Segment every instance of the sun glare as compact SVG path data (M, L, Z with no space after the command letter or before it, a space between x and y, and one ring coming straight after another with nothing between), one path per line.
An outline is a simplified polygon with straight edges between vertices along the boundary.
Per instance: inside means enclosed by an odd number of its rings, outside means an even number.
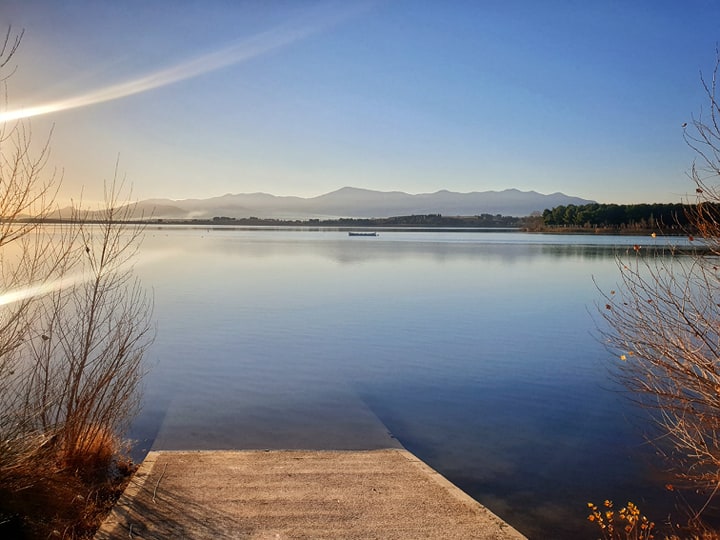
M66 287L79 283L85 279L82 274L76 274L52 281L19 289L0 295L0 306L6 305L38 296L54 292Z

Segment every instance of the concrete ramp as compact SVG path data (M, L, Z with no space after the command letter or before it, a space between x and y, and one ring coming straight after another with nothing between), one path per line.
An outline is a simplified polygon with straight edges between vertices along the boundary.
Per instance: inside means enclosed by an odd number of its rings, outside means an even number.
M522 535L403 448L365 451L256 450L252 451L153 451L147 456L116 506L96 535L97 539L292 539L523 539Z

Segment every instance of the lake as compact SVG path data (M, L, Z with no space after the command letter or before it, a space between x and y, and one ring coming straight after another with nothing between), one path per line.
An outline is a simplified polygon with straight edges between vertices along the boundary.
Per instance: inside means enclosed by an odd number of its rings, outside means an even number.
M513 232L381 231L379 237L350 237L342 230L168 226L147 228L136 271L154 294L158 337L148 354L143 409L132 428L138 458L150 449L375 448L401 444L532 539L591 537L595 531L586 521L586 501L634 502L658 520L674 505L648 461L653 454L636 425L638 412L620 396L607 371L615 360L599 340L598 292L593 280L608 291L618 283L615 255L638 245L663 245L662 238L548 235Z

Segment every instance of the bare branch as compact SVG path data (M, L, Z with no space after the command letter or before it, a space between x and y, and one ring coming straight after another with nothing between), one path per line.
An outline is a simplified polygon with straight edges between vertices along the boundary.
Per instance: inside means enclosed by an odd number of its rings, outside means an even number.
M694 229L698 231L697 250L689 255L678 256L671 252L648 258L638 253L618 259L620 281L616 291L602 294L604 307L601 311L609 329L601 333L617 359L613 373L629 392L631 399L647 410L656 430L650 435L653 442L671 465L680 483L707 494L707 501L697 513L696 518L713 502L720 486L720 105L716 95L720 68L720 51L716 51L716 61L710 80L700 77L709 103L709 112L692 119L691 126L684 133L685 142L696 152L697 158L689 174L696 186L696 203L688 217Z
M105 187L106 200L99 223L86 223L80 210L74 214L75 223L54 225L41 222L53 211L61 175L47 169L50 135L37 146L26 120L0 126L0 481L23 470L35 470L40 458L84 470L93 466L106 467L139 403L139 384L144 373L143 356L154 336L151 324L152 302L133 275L133 260L143 234L143 227L123 224L134 208L124 200L126 191L116 163L114 177ZM23 33L14 36L9 28L4 40L0 40L0 71L16 53ZM0 83L6 91L7 78L0 73Z

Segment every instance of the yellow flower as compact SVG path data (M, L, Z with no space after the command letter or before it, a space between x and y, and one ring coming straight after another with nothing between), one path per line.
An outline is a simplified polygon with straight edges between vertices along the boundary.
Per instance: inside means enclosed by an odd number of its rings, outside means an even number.
M620 358L622 361L626 361L627 359L626 355L622 354L621 356L620 354Z

